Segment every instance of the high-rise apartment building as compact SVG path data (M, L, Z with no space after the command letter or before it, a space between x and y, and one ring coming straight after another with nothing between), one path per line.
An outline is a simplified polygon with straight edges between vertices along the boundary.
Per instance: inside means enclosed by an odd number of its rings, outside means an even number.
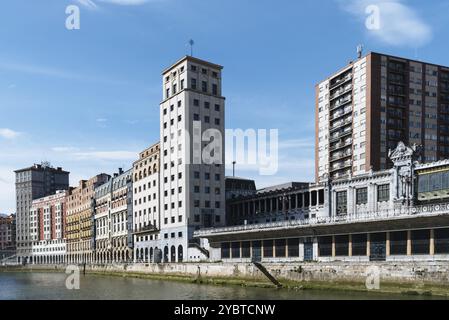
M225 99L222 95L222 66L191 57L187 55L163 72L163 100L160 105L161 136L160 145L161 157L160 161L161 171L160 175L161 245L163 261L191 261L203 259L205 252L193 237L193 232L197 229L224 225L225 221L225 205L224 124ZM212 151L207 146L213 141L219 145Z
M371 53L351 63L316 86L316 180L335 179L363 174L373 170L381 170L393 166L388 157L389 150L394 150L400 141L410 145L415 144L421 146L421 161L428 162L449 158L449 67L376 53Z
M94 261L95 238L94 221L95 203L94 199L95 193L95 189L109 180L110 176L106 174L100 174L87 181L83 180L79 183L78 187L74 188L67 197L67 212L66 225L67 239L67 261L70 263L88 263Z
M68 190L69 186L69 172L62 170L62 168L53 168L46 162L41 164L36 164L31 167L18 170L15 171L16 181L16 207L17 211L16 222L17 253L19 262L26 261L30 261L31 256L32 242L30 232L30 212L32 201L55 193L59 190Z
M16 229L16 219L14 214L8 215L0 214L0 259L5 258L6 254L1 252L8 251L16 251L16 241L15 237Z

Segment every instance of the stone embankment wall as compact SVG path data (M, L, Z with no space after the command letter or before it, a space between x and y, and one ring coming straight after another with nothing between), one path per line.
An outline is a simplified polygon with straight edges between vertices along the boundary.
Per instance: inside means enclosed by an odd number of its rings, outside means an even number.
M449 264L445 262L420 262L380 263L362 262L358 263L336 262L328 263L304 263L264 264L267 270L278 279L301 282L305 281L316 282L356 282L365 283L368 275L378 270L381 282L402 283L409 283L416 284L423 283L443 285L449 285ZM265 280L265 276L253 264L211 263L187 263L183 264L140 264L120 265L116 264L108 265L86 265L86 272L132 274L143 274L163 276L187 276L195 279L199 277L206 278L226 278L254 280ZM64 267L30 265L23 268L30 270L49 269L64 270Z

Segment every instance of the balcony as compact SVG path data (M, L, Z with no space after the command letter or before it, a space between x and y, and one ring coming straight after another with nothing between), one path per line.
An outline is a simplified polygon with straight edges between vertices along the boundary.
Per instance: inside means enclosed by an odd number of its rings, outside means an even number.
M330 136L330 143L335 142L340 139L346 136L351 135L352 135L352 127L349 127L339 132L335 133Z
M340 96L352 90L352 84L350 84L341 89L337 90L334 94L330 96L330 99L331 101Z
M342 85L351 80L352 80L352 73L350 73L345 76L341 78L336 80L335 82L330 84L330 89L336 88L338 86Z
M340 160L345 158L353 156L352 155L352 148L350 148L346 150L341 152L336 153L330 157L330 162Z
M333 146L330 147L330 151L333 151L344 148L348 146L352 145L352 140L351 138L346 140L338 143Z
M352 102L352 95L347 95L347 96L338 100L333 104L332 103L330 109L331 111L344 105L348 103Z
M331 117L331 121L335 120L339 118L347 115L351 113L352 113L352 108L350 107L343 110L335 112Z
M352 124L352 117L349 117L349 118L342 120L341 120L337 122L331 127L330 126L330 131L331 133L340 128L344 126Z
M352 166L352 160L347 160L347 161L339 163L333 165L330 172L333 172L342 170L346 168L351 168Z

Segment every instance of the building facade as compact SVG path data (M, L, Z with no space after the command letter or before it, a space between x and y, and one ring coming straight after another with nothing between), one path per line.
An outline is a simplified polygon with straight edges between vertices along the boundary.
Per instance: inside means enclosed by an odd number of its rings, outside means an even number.
M202 243L193 238L193 232L203 227L223 226L225 222L225 202L224 127L225 99L222 95L222 67L187 55L163 72L163 100L160 105L161 136L160 143L160 200L161 220L160 243L163 262L196 261L207 257ZM211 142L215 142L214 148L210 149Z
M100 174L86 181L84 180L80 181L79 185L71 191L67 198L67 216L66 221L67 243L67 263L87 263L94 262L95 238L94 218L95 208L95 204L94 200L95 194L95 189L109 180L110 176L106 174Z
M68 190L69 186L69 172L62 170L62 168L53 168L46 162L41 164L36 164L31 167L18 170L15 171L16 181L16 210L17 208L16 225L17 254L19 263L30 261L32 254L32 242L30 232L30 210L33 200L54 194L59 190Z
M16 219L14 214L8 215L0 214L0 260L4 259L16 253Z
M134 248L134 261L139 262L149 262L160 261L162 256L161 254L160 233L161 228L160 205L159 201L160 199L160 145L158 143L151 146L139 154L139 159L133 163L133 187L134 191L133 202L133 226Z
M119 263L126 263L132 261L132 250L133 246L132 231L132 211L133 207L132 200L133 193L132 184L132 170L124 171L120 168L118 173L114 174L112 178L107 182L95 188L95 213L94 217L95 239L95 262L100 263L106 263L110 262Z
M57 191L56 194L38 199L32 201L32 205L30 211L30 235L32 243L32 254L30 263L47 264L51 263L56 264L65 262L66 250L66 242L65 238L66 234L65 228L66 224L66 201L69 191Z
M285 206L281 206L282 201L272 214L275 220L266 218L266 214L256 209L261 207L260 196L234 200L238 216L243 211L244 222L224 228L201 230L194 235L209 240L212 261L241 262L261 261L266 262L319 261L445 261L449 260L449 160L423 164L418 161L419 155L417 148L407 147L401 141L395 150L388 153L393 165L391 169L321 183L313 186L319 193L322 188L329 199L317 208L307 206L299 209L306 212L317 210L315 216L295 215L298 210L293 203L285 202ZM302 190L279 190L269 197L283 199L286 194L296 194L290 200L308 192L306 187ZM246 222L252 219L258 219L252 224Z
M449 158L449 67L443 66L375 53L370 53L347 66L316 86L316 180L337 179L354 175L362 175L372 170L377 171L391 168L392 164L388 157L389 150L394 150L399 142L403 141L408 145L422 145L421 162L432 162Z

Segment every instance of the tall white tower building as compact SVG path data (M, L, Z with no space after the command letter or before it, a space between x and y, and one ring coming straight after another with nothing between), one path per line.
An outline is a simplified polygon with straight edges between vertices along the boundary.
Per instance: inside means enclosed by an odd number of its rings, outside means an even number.
M162 253L162 260L167 262L198 261L207 257L207 244L201 243L193 238L193 233L196 229L223 226L225 222L225 182L224 129L225 99L222 95L222 66L211 63L190 56L186 56L163 72L163 100L160 105L161 136L160 145L161 160L160 189L161 222L160 241ZM217 147L213 152L209 149L211 142ZM207 154L216 160L209 164Z

